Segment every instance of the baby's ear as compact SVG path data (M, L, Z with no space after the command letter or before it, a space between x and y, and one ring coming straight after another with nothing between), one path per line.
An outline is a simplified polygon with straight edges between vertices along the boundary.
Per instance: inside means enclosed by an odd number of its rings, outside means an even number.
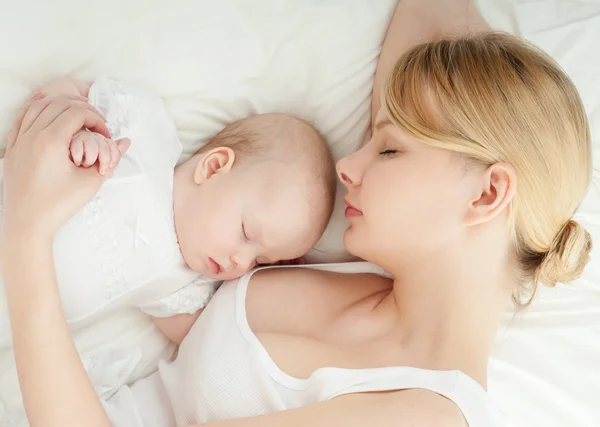
M217 147L203 154L199 155L194 173L194 182L199 185L205 182L216 173L226 173L230 171L235 161L235 153L230 147Z

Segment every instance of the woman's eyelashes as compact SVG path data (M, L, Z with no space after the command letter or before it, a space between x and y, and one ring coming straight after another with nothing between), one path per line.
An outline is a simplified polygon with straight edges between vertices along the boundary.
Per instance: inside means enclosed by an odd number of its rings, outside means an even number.
M242 233L243 237L245 241L249 241L250 240L246 232L244 223L243 221L241 225Z
M386 149L381 151L380 150L379 155L386 157L384 156L390 156L398 153L398 150L392 149Z
M391 140L387 137L380 140L379 146L378 155L386 157L387 156L391 156L402 153L401 147L398 147L398 142L393 139Z

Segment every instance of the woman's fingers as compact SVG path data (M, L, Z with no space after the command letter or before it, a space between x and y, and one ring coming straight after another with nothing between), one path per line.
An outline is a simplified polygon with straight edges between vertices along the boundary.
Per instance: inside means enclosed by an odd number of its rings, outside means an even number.
M69 99L62 97L64 98L59 98L47 105L40 113L36 119L35 123L30 129L34 131L41 131L47 128L63 113L72 108L86 109L97 116L101 118L100 122L102 123L101 131L95 131L109 138L109 134L104 123L106 121L95 108L86 102L80 100L75 97L73 99Z
M10 222L18 228L23 225L30 227L37 227L45 233L53 233L97 192L110 173L102 178L94 166L89 168L78 168L72 164L78 161L77 147L78 143L74 143L74 134L80 137L82 133L90 134L92 145L83 144L88 138L87 134L82 142L84 155L87 151L87 165L93 165L101 155L103 164L110 164L110 151L103 137L96 135L101 141L100 148L91 132L81 129L90 129L108 136L108 131L102 117L90 108L83 100L62 97L54 99L36 99L27 107L20 125L18 119L11 136L11 150L7 151L4 161L4 203L3 219L10 218ZM70 149L74 162L69 158Z
M54 136L54 140L59 141L69 139L78 131L83 128L89 129L90 131L98 133L108 138L110 135L105 123L103 117L83 106L74 104L58 115L52 123L50 123L46 129L50 134Z
M57 115L57 110L62 111L66 110L69 106L69 102L77 102L84 103L83 97L73 96L68 95L62 96L44 97L40 92L36 92L32 98L22 123L20 134L29 131L34 124L35 123L39 131L49 124L47 117L54 112L54 119ZM42 127L39 118L45 111L46 121ZM46 111L48 107L52 107L50 111Z
M27 100L20 108L14 121L10 132L7 141L6 150L9 151L14 145L20 132L24 118L31 104L34 100L39 99L36 97L41 96L37 93L34 93L32 97Z

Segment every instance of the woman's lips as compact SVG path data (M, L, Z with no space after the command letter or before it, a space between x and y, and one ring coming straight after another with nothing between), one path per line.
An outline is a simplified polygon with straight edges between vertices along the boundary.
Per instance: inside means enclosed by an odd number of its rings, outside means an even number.
M363 215L362 211L361 211L355 207L346 199L344 199L344 201L347 206L345 213L346 218L350 219L356 217L361 216Z

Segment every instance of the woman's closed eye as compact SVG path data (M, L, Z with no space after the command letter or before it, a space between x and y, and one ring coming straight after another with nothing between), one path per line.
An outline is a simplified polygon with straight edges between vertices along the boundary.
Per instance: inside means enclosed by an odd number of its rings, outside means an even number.
M384 156L390 156L398 153L398 150L392 149L386 149L384 150L379 152L379 155Z

